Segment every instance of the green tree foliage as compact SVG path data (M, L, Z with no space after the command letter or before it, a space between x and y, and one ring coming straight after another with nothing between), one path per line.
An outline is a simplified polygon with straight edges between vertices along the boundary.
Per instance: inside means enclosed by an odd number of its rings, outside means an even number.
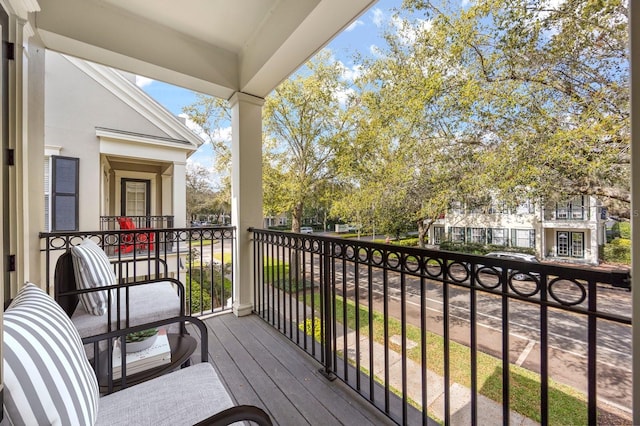
M331 61L327 53L321 53L306 65L306 69L284 82L266 99L263 111L265 136L265 162L263 171L266 209L272 213L288 211L292 214L292 230L299 231L304 210L307 204L321 195L321 191L335 175L334 161L336 152L348 132L345 110L348 106L343 101L341 95L345 94L347 89L340 77L343 69L336 63Z
M227 101L222 99L198 93L196 93L196 102L183 108L183 112L198 126L204 135L206 142L211 144L215 157L215 166L216 170L226 176L230 176L231 164L231 155L230 140L221 134L221 130L230 125L231 119L231 112ZM229 184L228 179L224 184Z
M626 11L623 1L566 1L557 6L555 2L519 0L479 0L461 8L458 3L408 0L385 34L386 44L375 59L362 61L363 76L358 82L358 111L353 118L357 134L341 152L342 179L353 187L348 198L334 205L335 214L352 218L364 216L379 223L383 231L393 233L408 220L418 227L421 243L430 225L445 212L450 201L499 199L512 208L529 199L557 200L577 194L592 195L614 201L608 205L628 211L629 191L629 127Z
M344 215L371 211L371 220L378 223L381 231L395 235L409 224L413 229L418 228L422 244L430 225L445 212L451 199L462 190L477 192L479 185L477 177L477 147L475 131L467 125L474 94L470 88L469 77L462 73L444 71L458 67L456 58L444 50L446 39L405 21L398 21L399 26L386 34L387 45L378 59L364 62L363 67L367 71L358 82L359 93L358 114L355 118L357 132L348 149L343 149L342 170L355 188L356 195L335 208ZM418 33L424 39L416 39Z
M465 8L448 11L431 1L408 0L404 3L410 10L422 12L429 25L417 36L415 45L427 50L443 49L458 65L452 68L450 63L440 71L464 75L464 86L450 87L459 104L453 117L457 124L455 139L475 142L478 148L476 157L481 181L492 184L504 200L537 197L553 200L573 194L594 195L603 198L629 203L629 107L626 2L621 0L601 1L568 0L564 2L517 0L479 0Z
M210 172L202 166L197 164L192 164L187 167L186 172L186 204L187 216L193 220L200 216L213 216L220 222L222 215L230 213L230 201L227 190L224 189L217 191L212 190L211 176Z
M231 189L230 173L231 169L231 153L229 135L223 134L223 129L228 128L231 118L231 114L227 101L202 94L196 94L196 101L192 104L184 107L183 112L188 115L189 119L199 127L206 142L212 145L214 156L214 174L196 165L187 170L187 211L189 216L194 218L200 215L212 215L216 217L218 222L222 222L221 218L225 215L230 213Z

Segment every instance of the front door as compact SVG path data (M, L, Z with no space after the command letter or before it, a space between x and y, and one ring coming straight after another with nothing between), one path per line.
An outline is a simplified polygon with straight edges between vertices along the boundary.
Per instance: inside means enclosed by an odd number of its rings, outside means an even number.
M150 192L150 180L130 179L122 179L121 188L121 215L126 216L149 216L151 199Z
M562 257L584 258L584 232L557 231L557 256Z

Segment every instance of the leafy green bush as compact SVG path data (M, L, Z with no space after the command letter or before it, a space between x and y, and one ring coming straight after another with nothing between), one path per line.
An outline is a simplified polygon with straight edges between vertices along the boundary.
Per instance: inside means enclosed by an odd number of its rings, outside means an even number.
M218 263L195 266L187 273L187 281L185 285L187 306L191 303L191 312L205 311L222 307L226 305L228 298L232 296L232 283L229 278L231 275L230 264L224 265Z
M630 222L621 222L617 225L619 225L619 234L620 238L630 240L631 238L631 226Z
M399 245L399 246L412 247L418 246L419 240L418 238L406 238L398 241L392 242L392 244Z
M509 252L522 253L536 255L535 249L522 247L511 247L499 245L485 245L478 243L462 243L456 242L444 241L440 243L440 249L442 250L466 253L470 254L483 255L488 253L497 251L504 252Z
M440 249L442 250L482 255L488 253L490 250L485 246L481 244L477 243L462 243L446 241L442 241L440 244Z
M200 283L192 279L188 279L186 287L186 301L187 307L190 307L190 312L200 312L207 311L212 309L212 301L211 296L208 291L203 291Z
M630 222L615 222L611 228L610 235L611 239L621 238L626 239L631 239L631 229Z
M602 253L602 261L610 263L619 263L629 265L631 264L631 239L616 238L609 243L603 246Z
M315 340L321 343L322 339L322 334L321 321L319 317L314 317L313 320L310 318L306 319L306 321L298 324L298 328L306 334L310 336L313 334Z

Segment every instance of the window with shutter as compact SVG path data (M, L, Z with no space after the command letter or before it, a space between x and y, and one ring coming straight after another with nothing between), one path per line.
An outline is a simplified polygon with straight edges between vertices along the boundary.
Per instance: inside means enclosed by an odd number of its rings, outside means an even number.
M51 156L51 190L50 199L51 231L78 231L79 205L79 159L69 157Z
M51 160L49 156L46 156L44 163L44 226L45 232L49 232L51 228L50 219L50 190L51 192L50 184L50 168Z

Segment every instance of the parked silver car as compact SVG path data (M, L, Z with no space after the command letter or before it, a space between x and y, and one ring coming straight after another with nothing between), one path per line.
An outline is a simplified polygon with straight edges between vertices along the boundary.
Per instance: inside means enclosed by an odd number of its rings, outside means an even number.
M538 259L533 255L523 253L507 252L491 252L484 255L487 257L497 258L507 260L515 260L535 263L539 263ZM513 276L513 279L518 280L526 280L540 275L536 272L524 273L516 272ZM495 273L500 274L502 270L500 267L494 267L479 265L478 269L486 273Z
M311 227L301 227L300 230L301 233L305 234L309 234L313 233L313 228Z

